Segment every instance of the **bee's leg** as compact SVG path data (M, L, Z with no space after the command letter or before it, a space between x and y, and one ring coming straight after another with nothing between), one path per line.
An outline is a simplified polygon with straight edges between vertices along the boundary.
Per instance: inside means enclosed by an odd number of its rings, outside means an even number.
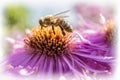
M54 27L54 25L52 25L52 29L54 34L55 34Z
M41 29L43 29L43 26L41 26Z
M42 28L47 26L41 25L41 29L44 29Z
M65 37L65 33L64 30L60 25L60 28L62 32L62 33Z

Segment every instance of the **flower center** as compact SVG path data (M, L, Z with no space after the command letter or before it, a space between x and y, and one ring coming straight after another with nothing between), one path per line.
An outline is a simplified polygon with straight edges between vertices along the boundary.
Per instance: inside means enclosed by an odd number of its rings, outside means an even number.
M106 33L106 40L110 42L111 43L113 43L114 33L114 28L115 26L113 21L111 20L107 20L107 24L105 25L108 27L104 28L104 30Z
M62 32L61 34L61 29L58 27L54 27L55 33L55 35L53 32L51 26L49 26L45 28L42 28L41 30L41 26L36 26L38 27L33 28L31 33L30 34L26 34L24 41L25 41L25 45L26 49L31 49L29 50L37 51L41 54L45 54L49 56L54 56L63 54L68 53L65 51L68 51L69 44L70 40L71 40L69 35L71 35L67 32L64 33L67 35L63 36Z

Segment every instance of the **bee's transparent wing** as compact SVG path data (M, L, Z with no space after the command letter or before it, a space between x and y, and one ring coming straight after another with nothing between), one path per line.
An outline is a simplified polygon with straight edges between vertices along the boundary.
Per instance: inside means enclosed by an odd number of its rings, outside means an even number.
M61 12L54 15L55 17L60 16L64 18L68 17L70 16L66 16L66 12L67 13L71 10L68 10Z
M71 10L67 10L62 12L61 12L54 15L54 16L58 16L69 12Z

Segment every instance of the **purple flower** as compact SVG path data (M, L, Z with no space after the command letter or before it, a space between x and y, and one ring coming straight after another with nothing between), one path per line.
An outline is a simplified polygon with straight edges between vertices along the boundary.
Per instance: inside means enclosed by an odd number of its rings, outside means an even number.
M75 7L76 13L77 13L78 23L78 28L81 28L79 30L84 33L84 31L94 29L94 31L101 31L101 27L105 25L107 20L111 19L115 19L113 17L114 12L112 8L108 6L103 6L93 5L87 4L83 4L79 3L81 4L78 3Z
M114 57L113 52L114 54L114 39L113 41L114 33L114 25L112 21L111 22L112 15L110 14L110 10L106 8L102 8L97 6L91 6L83 4L85 5L78 5L76 6L76 10L78 14L78 19L79 17L78 23L80 28L77 33L75 29L73 33L69 33L65 32L67 34L64 36L62 35L61 30L57 27L55 27L55 35L52 31L51 27L47 26L49 27L43 28L41 31L41 26L36 26L38 27L33 28L31 32L27 33L22 41L17 41L20 43L15 43L13 46L15 47L12 52L10 56L7 59L7 67L8 71L12 72L19 75L24 75L39 74L37 75L44 74L75 74L88 73L104 74L111 73L112 71Z
M93 21L95 23L101 23L102 16L106 17L104 18L107 19L112 19L113 17L113 13L114 13L112 8L111 8L107 6L100 6L96 5L82 4L77 4L75 7L75 9L79 15L80 15L86 20L92 22Z
M92 34L84 37L79 33L75 31L73 33L69 33L65 32L66 34L67 35L63 36L59 27L55 27L55 35L52 31L51 27L49 27L41 29L41 28L42 27L38 26L34 28L33 28L31 32L26 34L25 37L22 42L24 42L23 46L18 48L14 49L10 56L8 57L7 61L7 69L11 72L21 75L40 74L67 74L65 73L72 74L77 74L79 75L80 73L88 71L90 73L107 73L111 72L112 67L113 55L110 54L111 48L110 42L108 40L113 36L105 37L108 36L109 29L105 30L102 32L101 33L99 32L96 34Z

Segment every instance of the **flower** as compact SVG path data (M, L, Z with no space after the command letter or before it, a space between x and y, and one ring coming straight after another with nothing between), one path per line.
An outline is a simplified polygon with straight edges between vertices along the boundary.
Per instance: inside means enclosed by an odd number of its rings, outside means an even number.
M79 60L80 59L81 59L86 68L87 69L89 69L89 71L99 73L109 72L111 73L113 69L114 53L114 47L112 46L116 45L114 43L114 22L112 20L108 20L106 23L106 26L102 27L101 31L93 34L94 33L88 34L89 33L84 34L84 38L88 40L89 41L91 42L89 43L85 43L85 42L77 44L77 48L78 46L82 46L77 49L76 47L75 50L74 49L76 55L79 55L77 56Z
M44 74L72 74L76 75L80 77L81 74L86 75L83 73L90 74L92 73L97 74L108 74L112 73L113 68L114 54L113 56L114 50L114 23L112 19L111 20L111 15L106 15L109 13L108 12L97 7L95 9L94 6L90 7L83 7L79 6L75 9L78 10L78 14L80 26L80 29L78 30L75 29L72 33L69 33L65 31L66 36L63 36L61 29L57 26L55 26L55 35L54 33L51 26L47 25L41 29L41 25L39 25L35 27L30 31L26 34L24 38L13 45L15 47L14 48L10 56L8 56L7 61L7 70L15 74L22 75L26 75L39 74L37 75ZM91 11L93 10L94 11L89 14L87 14L90 10ZM84 12L86 13L85 15Z
M78 75L82 73L82 72L97 73L109 73L111 72L113 57L110 53L111 47L106 39L110 40L108 39L112 36L108 37L105 36L109 34L105 34L111 29L106 28L109 30L102 30L105 32L90 35L83 37L80 33L75 31L75 29L73 33L64 32L67 34L64 36L62 35L61 30L59 27L55 27L55 35L53 32L51 27L49 26L45 28L41 29L41 28L40 24L39 26L33 28L32 31L31 31L25 35L25 37L22 42L23 42L22 46L14 49L10 56L8 57L7 61L7 68L9 71L19 75L23 75L40 74L65 74L67 73L78 74Z
M100 6L96 5L82 4L77 4L75 7L75 9L78 15L78 30L82 36L88 40L93 44L96 44L98 46L104 46L104 48L106 47L109 48L105 51L109 50L107 51L109 52L104 54L108 55L113 56L115 49L115 38L114 40L115 36L115 27L113 15L114 14L113 9L109 6ZM99 54L98 52L97 54ZM101 52L100 54L102 54Z
M79 5L79 3L75 5L75 9L77 14L78 22L78 28L81 28L78 30L84 33L84 31L89 30L93 30L94 28L94 31L101 31L101 27L105 25L103 24L106 24L106 21L112 19L114 19L113 15L114 13L113 9L109 6L103 6L97 5L83 4L80 3Z
M71 72L72 65L73 61L70 53L72 45L76 40L75 33L71 34L67 32L65 36L61 33L61 29L59 27L55 27L55 34L53 33L51 28L49 26L46 28L41 29L41 26L36 26L38 27L33 28L31 32L27 33L24 39L24 46L19 47L14 49L11 56L9 58L8 56L8 61L7 65L8 69L16 74L22 74L29 73L27 74L40 73L50 73L48 74L55 73L59 73L59 74L63 73L67 73ZM67 62L70 61L69 63Z
M106 20L107 19L112 19L113 17L114 12L113 9L107 6L100 6L96 5L84 4L80 4L78 3L75 7L76 12L80 15L82 16L80 17L82 17L87 21L101 24L103 21L100 21L104 18L101 16L104 16Z

